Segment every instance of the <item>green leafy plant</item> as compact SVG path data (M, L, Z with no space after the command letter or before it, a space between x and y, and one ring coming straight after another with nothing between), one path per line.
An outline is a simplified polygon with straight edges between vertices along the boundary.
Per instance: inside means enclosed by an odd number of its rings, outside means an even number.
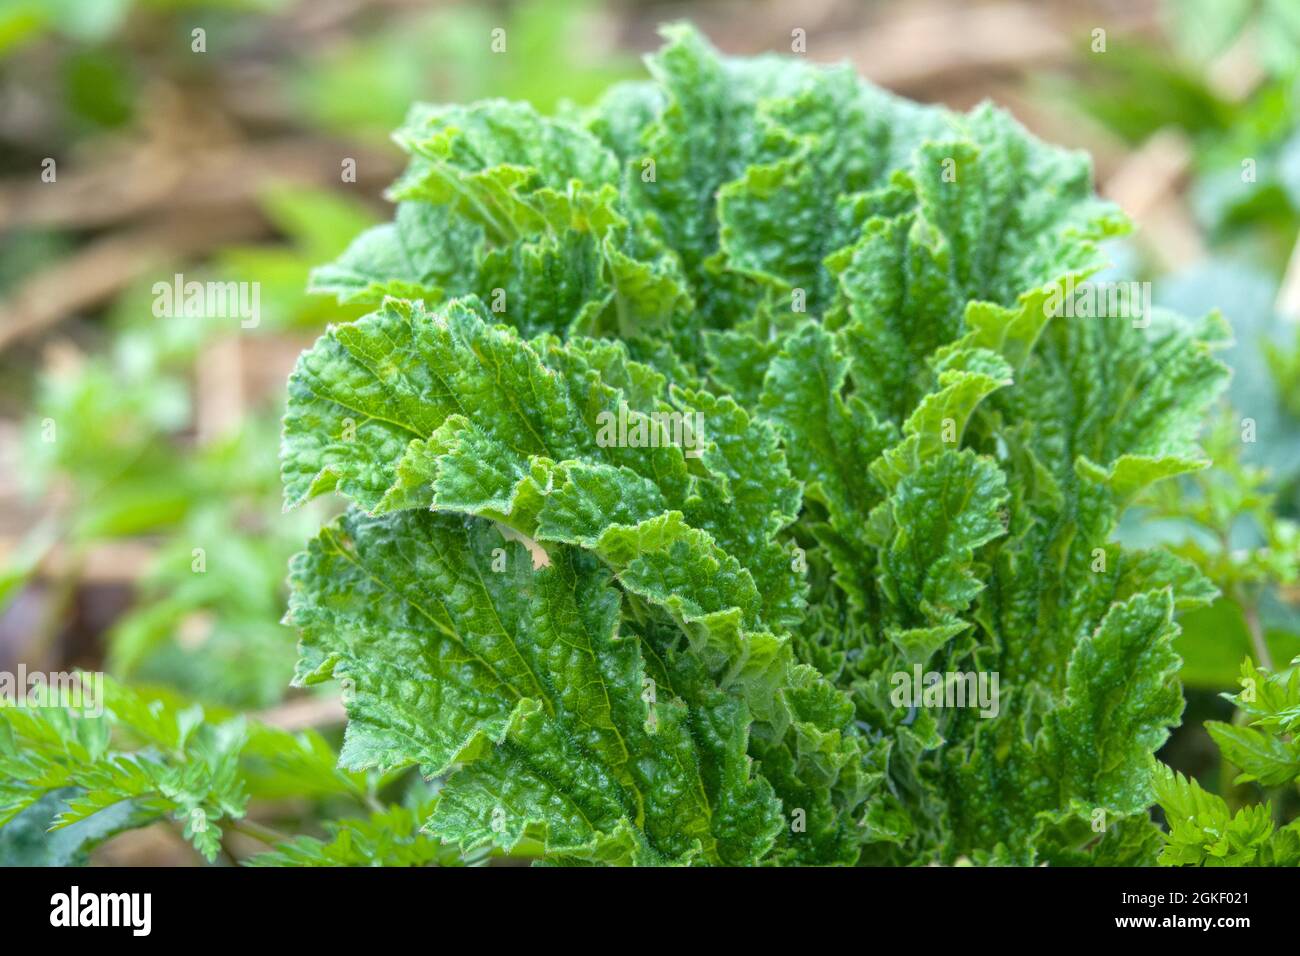
M362 802L369 793L364 777L335 770L335 751L315 732L292 734L219 711L210 711L175 698L142 694L107 678L80 677L87 692L67 699L67 691L47 691L45 699L0 703L0 825L5 839L12 839L11 820L55 833L76 828L77 841L65 853L83 852L117 833L165 820L173 821L200 854L212 862L221 850L224 826L240 829L250 797L292 794L308 798L339 796Z
M1284 593L1293 588L1300 574L1300 530L1294 521L1279 516L1268 470L1242 461L1241 421L1225 407L1205 437L1206 449L1214 463L1213 468L1174 482L1155 484L1139 501L1134 513L1145 536L1166 540L1170 550L1197 565L1221 592L1213 605L1187 614L1183 621L1184 631L1176 645L1184 661L1180 676L1186 684L1216 690L1234 685L1239 673L1241 656L1249 652L1266 667L1300 652L1300 642L1289 625Z
M1300 819L1280 826L1271 802L1249 804L1234 811L1223 797L1204 791L1196 782L1158 764L1155 781L1157 798L1169 824L1169 834L1159 862L1172 865L1300 865ZM1294 794L1300 775L1300 747L1293 738L1300 722L1300 657L1290 669L1274 674L1245 661L1241 670L1242 692L1225 696L1239 707L1248 723L1207 722L1206 726L1227 763L1240 769L1235 783L1254 783L1275 792L1285 788Z
M288 506L334 490L352 502L292 563L289 620L301 632L299 684L341 680L350 719L340 759L349 770L413 767L445 781L427 818L431 833L461 847L531 848L550 862L736 864L990 862L1151 863L1157 856L1152 757L1182 714L1174 613L1209 603L1216 591L1194 564L1167 551L1122 548L1112 535L1125 509L1148 484L1206 466L1194 439L1227 374L1212 352L1227 340L1221 319L1055 317L1061 298L1105 264L1099 244L1127 229L1119 211L1094 197L1087 157L1042 145L996 108L959 115L894 99L843 69L815 69L794 58L723 59L691 29L675 26L650 66L654 82L615 86L593 110L551 119L513 102L415 108L396 137L412 161L392 190L397 218L364 234L312 284L373 313L330 330L302 357L290 383L281 459ZM899 702L894 693L915 670L997 677L996 705L983 709Z
M154 826L171 827L210 864L220 857L253 866L454 866L484 862L486 854L463 854L427 833L423 825L437 792L409 775L361 774L337 769L338 751L315 730L290 732L221 708L206 708L171 693L132 689L102 675L79 674L81 693L68 686L0 704L0 861L5 865L84 865L97 847L128 831ZM253 818L249 805L257 801L291 827L288 833ZM245 838L237 851L230 842L232 832Z

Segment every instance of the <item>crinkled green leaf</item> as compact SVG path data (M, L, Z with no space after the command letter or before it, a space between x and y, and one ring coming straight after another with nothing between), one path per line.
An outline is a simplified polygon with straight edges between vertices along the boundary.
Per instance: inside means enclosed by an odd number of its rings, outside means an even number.
M1172 622L1172 598L1168 592L1147 593L1113 605L1095 632L1077 643L1068 668L1065 705L1053 712L1040 741L1042 750L1057 767L1057 776L1066 792L1092 805L1123 814L1140 812L1152 802L1146 756L1160 747L1182 714L1183 700L1175 677L1180 662L1171 645L1177 628Z
M1006 114L986 105L964 116L902 102L836 70L788 57L724 58L690 27L674 26L649 66L652 82L617 86L591 110L558 121L506 102L415 109L397 138L413 159L392 194L403 202L393 228L366 236L317 282L341 295L393 296L366 318L334 328L303 356L291 380L282 451L287 505L334 489L356 504L294 567L295 620L304 634L300 678L351 680L346 762L450 775L433 815L435 829L462 845L542 846L549 862L987 863L1154 863L1151 758L1181 714L1173 614L1211 602L1216 589L1193 564L1164 550L1132 551L1115 534L1126 509L1148 485L1204 467L1197 432L1225 382L1223 325L1167 315L1065 315L1064 296L1104 275L1101 243L1128 228L1115 207L1095 197L1088 157L1039 143ZM951 706L895 699L914 667L958 676L996 699ZM585 615L586 670L545 680L521 664L545 654L547 636ZM661 696L648 707L630 673L650 678ZM482 543L494 523L528 544ZM575 723L606 728L579 749ZM441 237L421 236L421 220L449 224ZM494 570L494 548L521 566ZM671 757L687 776L657 775ZM600 707L582 695L607 687Z
M482 241L482 228L450 214L447 208L418 202L400 202L393 222L374 227L359 235L338 260L311 272L310 291L335 295L341 303L379 304L387 296L436 302L447 296L470 291L467 279L473 272L476 249Z
M407 511L377 518L349 512L295 561L290 619L303 633L306 682L333 676L345 681L349 723L342 759L347 766L388 768L418 763L427 775L452 771L431 820L436 835L467 847L491 843L510 849L531 831L540 834L550 853L596 862L754 862L773 840L778 808L766 783L751 776L745 751L748 719L741 702L718 692L710 706L694 711L664 688L650 691L640 641L619 625L620 599L605 568L577 550L555 547L546 566L535 571L526 548L506 541L486 522Z

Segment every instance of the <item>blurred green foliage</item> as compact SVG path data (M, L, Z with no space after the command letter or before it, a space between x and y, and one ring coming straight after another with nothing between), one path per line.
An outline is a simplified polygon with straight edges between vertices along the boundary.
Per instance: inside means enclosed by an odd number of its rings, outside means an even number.
M541 0L495 9L459 5L433 10L410 23L392 24L303 58L285 76L299 106L321 129L387 142L391 131L400 126L411 103L420 100L462 101L492 96L528 101L547 113L566 100L586 105L613 82L633 76L638 65L633 57L603 49L594 28L601 5L585 0ZM492 50L492 30L504 29L505 53Z
M195 442L190 379L206 345L239 331L234 318L154 317L150 285L136 285L117 302L107 320L113 333L108 349L68 369L43 376L27 424L24 478L34 496L62 483L72 499L56 536L40 528L44 544L58 539L79 554L105 540L151 534L160 544L131 609L108 635L108 663L115 674L164 682L206 701L241 707L264 707L283 697L293 670L293 641L278 622L283 604L282 570L312 522L280 513L276 456L278 427L276 403L253 409L241 426L206 443ZM261 283L261 323L251 336L320 325L327 318L349 317L302 294L311 265L342 251L350 237L373 220L351 200L315 190L282 187L267 194L265 212L284 237L283 244L228 248L215 258L206 277Z
M1300 673L1300 396L1300 310L1283 287L1300 279L1297 240L1300 229L1300 5L1288 0L1172 0L1163 6L1168 43L1120 43L1081 59L1073 80L1053 82L1054 90L1134 147L1163 130L1182 133L1192 146L1192 176L1187 199L1209 253L1168 275L1153 275L1158 304L1194 312L1206 302L1222 303L1236 338L1221 354L1235 372L1220 418L1203 441L1214 468L1153 490L1145 497L1138 521L1127 522L1122 534L1136 541L1163 541L1200 566L1222 592L1211 606L1183 614L1176 647L1184 662L1179 675L1191 694L1218 691L1238 708L1235 721L1185 725L1170 746L1176 753L1190 735L1219 762L1200 782L1172 771L1163 773L1156 790L1171 831L1162 862L1199 865L1248 864L1294 865L1300 861L1300 828L1280 824L1296 815L1300 762L1281 715L1291 713Z

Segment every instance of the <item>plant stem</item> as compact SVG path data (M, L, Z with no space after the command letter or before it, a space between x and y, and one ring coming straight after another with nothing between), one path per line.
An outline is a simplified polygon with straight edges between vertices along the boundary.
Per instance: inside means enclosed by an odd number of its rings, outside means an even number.
M1251 640L1253 648L1258 664L1273 672L1273 663L1254 602L1246 599L1240 587L1234 587L1232 596L1242 610Z
M250 819L245 818L231 822L230 827L234 831L242 833L271 846L287 841L291 837L278 831Z

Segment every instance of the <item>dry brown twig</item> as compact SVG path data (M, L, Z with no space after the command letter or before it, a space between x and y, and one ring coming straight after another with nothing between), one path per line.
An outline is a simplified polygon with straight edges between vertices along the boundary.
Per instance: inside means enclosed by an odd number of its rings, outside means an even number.
M288 731L296 731L305 729L341 725L346 719L346 712L339 698L310 696L293 699L258 713L255 719L266 725Z
M1192 161L1191 146L1184 134L1174 129L1163 129L1156 132L1124 161L1102 186L1101 193L1116 203L1139 227L1139 239L1162 264L1169 268L1180 267L1205 256L1206 252L1200 233L1186 207L1182 194L1182 188Z
M19 339L44 331L66 317L106 302L127 285L168 258L195 255L232 241L254 237L265 231L264 221L250 210L200 218L178 217L97 239L25 281L8 301L0 304L0 352Z
M238 144L197 153L190 151L161 155L158 149L142 149L109 166L63 173L55 183L11 182L0 184L0 231L26 227L80 229L97 228L152 214L206 213L239 205L253 205L269 183L288 182L321 185L338 183L343 157L357 160L357 188L367 196L392 179L398 166L390 154L327 141L297 137L256 144Z

